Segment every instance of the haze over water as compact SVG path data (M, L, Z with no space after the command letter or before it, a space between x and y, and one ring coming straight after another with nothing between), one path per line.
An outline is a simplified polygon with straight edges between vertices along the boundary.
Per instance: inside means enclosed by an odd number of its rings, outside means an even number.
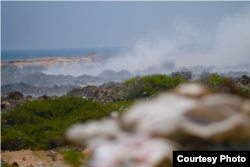
M120 48L127 48L124 56L115 58L97 67L84 71L90 74L98 73L106 69L118 71L125 69L131 71L142 70L152 66L157 66L166 60L174 61L177 67L202 65L209 66L213 65L221 67L231 65L236 65L250 63L250 2L165 2L2 2L2 55L1 60L21 58L58 56L82 56L90 52L96 52L101 54L122 52ZM80 70L72 66L60 71L67 71L73 74ZM51 69L50 74L57 71L60 69ZM69 49L71 48L87 48L85 49Z

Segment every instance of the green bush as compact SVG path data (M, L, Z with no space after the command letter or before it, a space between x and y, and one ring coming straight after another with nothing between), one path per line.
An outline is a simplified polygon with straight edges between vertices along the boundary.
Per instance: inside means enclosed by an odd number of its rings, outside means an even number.
M246 87L239 87L239 89L240 95L246 98L250 98L250 89Z
M228 78L220 77L217 73L213 73L209 75L205 77L204 76L201 80L201 84L202 83L211 88L215 90L220 91L220 87L229 80L226 79Z
M208 76L201 79L201 83L202 83L209 87L210 88L215 92L220 92L234 94L247 98L250 98L250 89L246 87L241 87L237 86L234 82L229 80L228 78L219 76L217 73L215 73L208 75Z
M3 163L2 165L1 163L1 167L15 167L17 166L6 163Z
M4 133L4 135L1 136L2 148L4 147L5 148L8 150L16 150L20 149L21 141L19 137L20 137L18 133L15 129L10 129L6 131L7 132L2 132L2 134Z
M146 76L140 77L139 76L132 78L123 82L123 84L127 86L128 87L124 90L127 94L127 96L131 98L132 97L136 98L137 97L146 97L151 96L157 93L158 92L170 90L178 86L179 84L187 82L187 81L179 77L169 77L165 75L150 75Z
M82 160L84 160L84 155L80 152L74 151L73 149L69 149L69 150L64 152L63 155L64 153L64 160L66 164L71 165L75 165L73 166L78 167L82 164Z
M75 123L86 122L90 120L97 120L109 116L114 107L110 106L106 106L96 103L87 100L79 97L61 97L56 100L52 100L34 101L22 104L21 106L17 106L14 111L10 111L6 113L2 113L1 121L2 129L1 128L2 136L2 149L7 149L6 144L9 138L14 140L17 136L15 132L19 133L18 137L22 139L22 148L28 148L30 147L35 150L45 149L49 149L57 146L55 143L53 144L54 139L60 138L66 129L71 125Z
M217 73L214 73L209 77L210 79L209 83L211 86L221 84L227 80L226 78L220 77Z

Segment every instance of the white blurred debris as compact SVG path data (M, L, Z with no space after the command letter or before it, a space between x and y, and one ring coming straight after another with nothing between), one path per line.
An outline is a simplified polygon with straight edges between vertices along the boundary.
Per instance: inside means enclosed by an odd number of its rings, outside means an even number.
M139 136L136 135L132 136L126 137L116 142L108 142L96 148L93 154L93 157L90 163L90 167L114 167L119 166L130 167L134 166L135 167L151 167L156 166L160 163L166 167L171 166L172 162L172 153L174 149L171 143L166 140L161 139L153 138L149 136Z
M72 142L76 143L77 144L82 144L86 143L91 149L94 148L100 144L104 143L108 140L111 140L116 139L124 135L124 134L121 130L119 125L117 121L110 119L107 119L99 121L94 121L81 125L82 124L74 125L70 128L68 130L66 133L66 137Z
M241 143L245 149L250 149L249 143L245 144L246 139L250 141L250 101L236 95L217 93L212 93L206 87L196 84L185 84L170 92L162 94L150 100L139 102L132 106L124 114L120 116L116 113L112 113L110 119L105 119L101 121L95 121L82 125L78 125L70 128L66 134L67 138L76 143L84 143L89 148L93 150L92 157L90 161L90 167L149 167L172 166L172 151L178 149L179 145L183 148L192 150L197 148L205 150L216 148L225 148L223 144L234 147L235 142Z
M164 94L146 103L142 102L136 105L132 106L130 110L123 116L123 121L126 127L128 126L138 133L147 133L158 134L166 136L172 135L174 133L179 129L180 123L183 119L182 115L189 110L195 107L197 103L194 99L190 99L186 97L182 97L172 93L167 93L169 94Z

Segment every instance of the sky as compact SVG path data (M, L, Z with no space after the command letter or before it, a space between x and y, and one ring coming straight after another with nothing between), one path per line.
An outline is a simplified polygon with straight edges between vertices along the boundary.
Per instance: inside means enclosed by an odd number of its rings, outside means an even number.
M237 17L238 13L241 13L249 7L250 2L172 2L168 1L162 2L101 2L77 1L73 2L57 1L39 1L13 2L1 1L1 50L8 50L51 49L78 48L107 47L129 47L137 45L139 40L139 42L152 37L158 41L159 37L168 37L176 41L180 40L183 43L189 44L190 40L186 40L177 33L181 32L187 32L186 35L190 34L190 27L195 27L191 32L202 32L202 37L209 39L201 41L203 49L211 48L211 42L206 43L220 28L226 18L231 17ZM191 40L192 47L197 46Z

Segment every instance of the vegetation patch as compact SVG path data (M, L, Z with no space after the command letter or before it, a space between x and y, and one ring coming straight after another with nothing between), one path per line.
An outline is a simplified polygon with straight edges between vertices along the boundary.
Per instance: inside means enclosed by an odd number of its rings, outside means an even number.
M64 153L64 159L65 163L72 166L78 167L82 164L82 160L83 161L85 157L83 156L85 155L80 152L74 151L73 149L69 149L69 150L64 152L63 155Z
M110 116L111 112L116 111L122 114L134 103L142 97L147 97L149 98L163 91L168 91L176 88L179 84L188 82L180 77L169 77L165 75L149 75L141 77L138 76L125 81L123 83L126 87L124 89L126 100L119 101L117 100L102 105L85 99L80 97L67 97L63 96L55 100L49 99L41 101L35 101L24 103L20 106L17 106L14 111L10 111L6 113L2 113L1 122L1 130L2 134L1 139L1 148L4 150L17 150L30 148L34 150L45 150L57 147L60 147L64 145L61 137L63 136L65 130L74 123L84 123L93 120L98 120ZM250 89L246 87L239 87L227 78L219 76L217 73L212 74L212 73L201 78L201 83L209 87L215 92L220 92L236 94L250 99Z
M2 113L1 122L1 126L2 138L1 145L3 150L17 150L30 147L34 150L38 150L42 149L46 150L52 148L63 145L60 139L66 129L71 125L75 123L81 123L86 122L90 120L97 120L110 115L111 111L114 111L115 106L110 105L106 106L96 103L87 100L79 97L66 97L62 96L56 100L52 100L34 101L28 103L24 103L20 106L16 107L14 111L10 111L6 113ZM16 142L20 140L22 142Z
M181 78L182 77L169 77L166 75L149 75L141 77L138 76L130 79L123 82L124 85L128 87L125 88L126 95L130 98L147 97L157 94L158 92L171 90L178 86L179 84L187 82L186 80Z
M229 78L220 76L216 73L211 73L211 74L206 76L201 79L201 83L205 84L207 86L216 93L216 92L220 92L234 94L247 98L250 98L250 89L246 87L241 87L237 86L234 82L229 80Z

